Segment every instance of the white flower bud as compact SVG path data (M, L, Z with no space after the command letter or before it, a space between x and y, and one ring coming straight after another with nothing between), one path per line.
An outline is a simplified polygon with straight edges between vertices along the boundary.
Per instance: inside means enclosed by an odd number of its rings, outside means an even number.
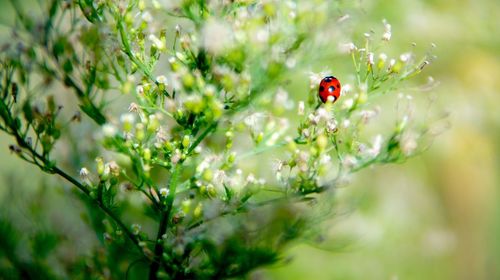
M111 138L115 136L117 133L117 129L114 125L107 123L102 126L102 131L105 137Z
M89 173L88 169L84 167L80 169L79 174L80 178L83 180L84 180L88 179Z
M167 85L167 81L168 81L166 77L163 75L159 75L161 76L156 77L156 82L159 84L161 84L165 86Z
M166 188L162 188L159 190L160 196L163 196L161 197L166 198L169 194L169 190Z
M299 101L298 106L298 115L302 116L303 114L304 116L305 107L305 103L303 101Z
M165 43L153 34L150 34L148 37L148 38L151 42L154 47L159 50L164 50L165 48Z

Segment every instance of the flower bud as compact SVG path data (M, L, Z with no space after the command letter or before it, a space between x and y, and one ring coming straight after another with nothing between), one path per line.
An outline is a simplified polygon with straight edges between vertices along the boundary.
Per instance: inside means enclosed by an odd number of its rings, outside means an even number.
M181 143L184 148L188 148L190 144L190 137L189 135L185 135L183 138L182 143Z
M96 166L97 174L100 176L102 176L104 172L104 162L102 158L103 157L100 157L96 158Z
M324 151L328 144L328 138L323 134L321 134L317 137L316 142L316 143L320 151Z
M149 161L151 160L151 150L149 148L145 148L143 151L143 156L144 160Z

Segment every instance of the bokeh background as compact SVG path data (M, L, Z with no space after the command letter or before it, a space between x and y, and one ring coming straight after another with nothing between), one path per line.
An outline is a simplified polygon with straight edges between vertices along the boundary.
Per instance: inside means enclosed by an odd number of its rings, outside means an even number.
M339 190L337 200L350 210L333 217L327 230L327 240L320 245L311 243L298 243L287 250L285 262L257 271L251 276L258 279L500 279L500 108L500 0L430 0L420 1L400 0L356 1L359 9L356 20L360 25L359 30L378 24L385 18L392 24L393 48L401 53L407 50L409 41L422 45L437 44L434 53L438 58L426 71L440 84L434 91L437 98L435 106L449 112L450 128L440 135L428 152L401 165L391 165L363 171L355 177L349 187ZM59 250L72 250L77 253L86 253L87 244L94 238L80 219L81 205L68 194L69 190L59 187L60 181L48 177L9 153L10 139L0 133L0 213L14 219L19 229L26 233L57 228L68 240Z

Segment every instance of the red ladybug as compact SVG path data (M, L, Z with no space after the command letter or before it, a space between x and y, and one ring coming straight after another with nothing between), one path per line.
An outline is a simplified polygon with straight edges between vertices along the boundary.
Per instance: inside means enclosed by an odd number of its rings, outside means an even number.
M327 76L321 80L319 87L319 96L322 102L325 103L328 99L329 95L333 97L333 102L335 102L339 99L341 91L341 87L340 83L338 79L332 76Z

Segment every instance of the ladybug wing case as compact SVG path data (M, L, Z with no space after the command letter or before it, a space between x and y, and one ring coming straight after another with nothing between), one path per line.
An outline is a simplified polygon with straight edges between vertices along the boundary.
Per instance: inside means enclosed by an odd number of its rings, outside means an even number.
M334 97L333 102L337 101L340 96L341 85L337 78L336 78L332 76L328 76L324 78L323 78L321 82L320 81L319 92L319 96L322 102L325 103L328 99L329 95L330 96Z

